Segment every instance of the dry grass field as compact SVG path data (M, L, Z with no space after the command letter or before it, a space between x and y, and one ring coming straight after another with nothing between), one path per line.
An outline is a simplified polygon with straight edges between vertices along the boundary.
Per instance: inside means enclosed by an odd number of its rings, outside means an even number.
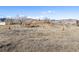
M79 51L79 27L74 25L63 26L61 25L56 25L50 26L46 25L46 27L35 27L29 28L18 25L3 25L5 26L0 26L0 52L74 52Z

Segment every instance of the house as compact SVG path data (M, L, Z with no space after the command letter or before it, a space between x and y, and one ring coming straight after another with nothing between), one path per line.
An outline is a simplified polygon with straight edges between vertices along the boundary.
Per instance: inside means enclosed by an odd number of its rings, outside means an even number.
M0 18L0 25L6 25L6 21L5 23L6 18Z
M6 25L6 23L4 22L0 22L0 25Z

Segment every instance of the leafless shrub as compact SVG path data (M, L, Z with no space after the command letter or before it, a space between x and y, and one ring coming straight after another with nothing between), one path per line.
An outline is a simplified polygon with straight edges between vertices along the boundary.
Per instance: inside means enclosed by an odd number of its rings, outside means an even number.
M79 25L79 20L76 20L76 23L78 27Z

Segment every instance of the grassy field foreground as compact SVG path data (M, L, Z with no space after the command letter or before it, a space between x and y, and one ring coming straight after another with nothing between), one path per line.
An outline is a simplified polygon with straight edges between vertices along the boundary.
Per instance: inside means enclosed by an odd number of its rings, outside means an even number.
M10 25L12 26L8 26L4 25L6 26L0 26L0 51L3 52L1 51L6 52L61 52L59 51L64 52L72 52L79 51L79 27L71 25L69 26L65 26L63 31L63 26L57 25L50 27L45 28L43 27L36 27L30 28L18 26L14 26ZM11 29L8 29L8 27L11 27Z

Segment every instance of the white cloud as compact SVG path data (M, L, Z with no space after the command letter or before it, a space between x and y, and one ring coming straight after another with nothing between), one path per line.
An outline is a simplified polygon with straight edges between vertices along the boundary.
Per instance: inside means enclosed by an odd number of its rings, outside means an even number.
M48 13L52 13L52 11L50 10L48 10Z
M19 17L24 17L26 15L19 15Z
M12 18L12 16L6 16L6 18Z
M41 18L45 16L40 16Z
M0 16L0 18L4 18L4 16Z
M40 16L40 19L44 19L45 16Z
M27 18L39 19L41 17L37 16L27 16Z
M33 18L31 16L27 16L27 18Z
M41 12L41 14L54 14L55 12L56 11L49 10L47 11Z
M41 17L37 16L36 15L35 19L39 19Z

